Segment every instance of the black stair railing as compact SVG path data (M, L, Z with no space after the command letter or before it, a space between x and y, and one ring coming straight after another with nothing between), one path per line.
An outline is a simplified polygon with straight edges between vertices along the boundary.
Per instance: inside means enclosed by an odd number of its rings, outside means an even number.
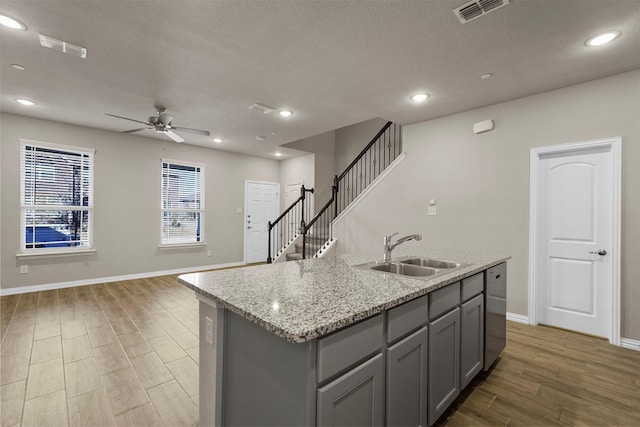
M315 189L308 189L302 184L299 198L295 201L277 218L273 221L268 221L268 250L267 263L273 262L272 255L276 254L295 239L301 233L305 230L308 218L312 213L311 205L312 201L307 195L307 193L313 193Z
M388 121L369 143L341 174L335 176L332 188L332 197L307 224L303 232L303 258L306 258L306 241L309 235L329 241L333 239L331 224L340 213L374 181L402 152L402 143L401 126Z

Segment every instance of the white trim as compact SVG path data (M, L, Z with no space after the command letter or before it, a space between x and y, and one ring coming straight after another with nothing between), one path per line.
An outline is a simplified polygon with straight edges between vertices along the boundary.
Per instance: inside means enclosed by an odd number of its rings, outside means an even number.
M199 242L195 243L191 243L173 244L162 244L158 245L158 249L163 250L179 249L190 248L201 248L207 246L207 242Z
M26 258L36 258L57 257L74 256L78 256L91 255L96 253L96 249L79 249L77 250L72 250L64 251L62 250L46 252L31 252L17 253L15 257L19 259Z
M620 341L620 345L621 347L637 351L640 351L640 340L635 340L627 338L621 338Z
M406 154L403 152L381 173L370 184L333 220L332 225L334 225L343 220L346 215L358 205L361 200L368 194L381 182L406 158Z
M62 151L69 151L84 154L95 154L96 150L94 149L75 146L66 145L54 143L44 142L35 140L23 139L19 139L21 147L27 145L35 145L50 149Z
M529 324L529 317L525 315L522 315L514 313L507 312L506 315L506 320L519 323L525 324Z
M538 217L537 213L539 201L538 192L538 172L541 155L576 151L597 148L610 147L613 158L613 207L614 211L612 217L613 239L611 251L613 273L612 282L612 318L609 342L614 345L621 346L620 327L620 302L621 222L621 150L622 138L618 136L596 140L558 145L530 148L530 191L529 234L529 259L528 302L529 320L531 325L537 325L537 266L539 261L538 256Z
M247 263L246 262L247 258L247 225L246 221L247 209L247 187L249 183L262 184L272 185L277 186L278 191L277 204L277 212L280 212L281 198L281 194L282 190L280 182L261 181L255 180L245 180L244 190L243 225L244 234L243 239L243 262Z
M199 272L229 267L244 266L245 262L228 263L202 266L198 266L169 270L139 273L126 275L97 278L47 284L0 289L0 296L4 296L18 294L42 291L89 285L99 284L120 281L179 274Z
M207 168L205 163L199 163L190 161L174 159L165 158L161 158L161 162L164 163L178 165L182 165L200 168L203 169Z

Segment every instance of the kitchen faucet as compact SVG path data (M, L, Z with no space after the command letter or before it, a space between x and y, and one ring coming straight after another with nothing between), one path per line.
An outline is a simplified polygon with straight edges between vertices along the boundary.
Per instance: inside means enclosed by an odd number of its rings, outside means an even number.
M397 232L389 236L384 236L384 261L386 262L391 260L391 253L393 249L399 245L408 241L413 240L419 241L422 239L422 235L420 234L407 235L398 239L392 243L391 241L392 237L398 234Z

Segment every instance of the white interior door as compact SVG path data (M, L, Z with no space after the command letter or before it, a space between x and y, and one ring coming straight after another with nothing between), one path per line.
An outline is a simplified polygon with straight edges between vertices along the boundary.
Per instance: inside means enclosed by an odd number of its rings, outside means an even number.
M275 183L259 182L247 181L245 185L245 263L265 262L267 258L268 230L268 221L272 221L276 219L279 213L279 184Z
M551 153L540 156L539 166L538 217L539 221L538 310L538 322L603 337L610 337L612 324L613 274L612 252L614 248L614 157L610 146Z

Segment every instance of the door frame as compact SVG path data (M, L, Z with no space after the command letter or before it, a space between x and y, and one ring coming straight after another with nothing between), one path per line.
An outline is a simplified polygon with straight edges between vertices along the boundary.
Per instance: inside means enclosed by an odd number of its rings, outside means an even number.
M613 157L613 186L612 190L613 196L612 232L612 247L610 252L612 265L612 320L608 338L610 343L617 346L621 346L620 327L620 287L621 235L621 150L622 138L618 136L603 139L549 146L530 148L530 201L529 224L529 255L528 302L529 324L537 326L538 294L538 284L539 280L537 267L540 262L538 252L541 243L538 229L539 190L539 170L542 155L577 152L595 148L609 148Z
M242 222L243 228L243 263L246 264L247 256L247 229L246 225L247 199L248 192L247 190L249 184L266 184L273 185L278 187L278 201L277 205L278 209L278 212L280 212L281 200L281 184L277 182L264 181L252 180L245 180L244 191L244 202Z

